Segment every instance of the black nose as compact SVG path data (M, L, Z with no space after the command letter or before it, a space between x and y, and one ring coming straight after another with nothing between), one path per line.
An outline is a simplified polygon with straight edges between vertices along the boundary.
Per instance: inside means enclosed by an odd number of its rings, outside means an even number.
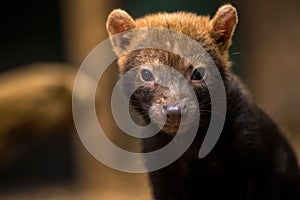
M176 105L168 105L170 106L165 107L165 109L167 120L172 121L176 121L180 120L181 116L186 114L186 106Z

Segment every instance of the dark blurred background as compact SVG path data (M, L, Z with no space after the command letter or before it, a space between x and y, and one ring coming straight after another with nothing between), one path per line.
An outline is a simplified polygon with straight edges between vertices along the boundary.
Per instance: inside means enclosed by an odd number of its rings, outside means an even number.
M47 0L41 1L35 0L21 1L4 1L0 8L1 12L0 53L0 128L0 149L0 199L134 199L151 199L145 174L126 174L109 169L98 162L88 153L82 145L74 130L70 108L71 103L69 98L61 98L55 93L52 101L65 101L61 109L68 121L54 122L56 128L48 129L43 126L33 129L32 121L25 123L18 122L19 128L7 125L6 119L11 115L12 121L18 119L35 118L30 115L24 115L24 109L18 110L21 106L38 95L39 90L31 89L26 85L33 73L41 78L33 82L33 89L42 80L59 75L58 83L72 82L72 76L67 75L69 69L73 74L87 55L93 48L107 37L105 26L107 16L112 9L121 8L127 11L134 17L140 17L151 12L164 11L171 12L180 10L193 12L203 15L213 15L220 5L229 2L216 0L204 1L189 0L181 1L177 0L153 1L139 0L114 0L110 1L98 0ZM300 152L299 124L300 114L299 104L300 100L300 56L300 23L300 2L292 0L241 1L233 0L231 3L237 8L239 15L239 22L230 51L230 57L233 62L233 71L240 75L259 103L280 125L297 152ZM99 117L116 138L118 131L111 122L111 118L104 114L109 111L103 105L109 105L109 99L105 98L109 93L117 73L116 68L112 68L107 71L107 76L101 81L109 86L107 90L101 91L99 108L103 114ZM41 103L46 112L36 116L46 124L48 120L47 104ZM39 109L39 104L31 104L33 113ZM18 102L18 106L9 103L12 98ZM48 74L49 68L59 70ZM12 154L13 156L6 158L5 154ZM20 80L16 86L13 80ZM50 81L49 85L55 85L54 81ZM72 90L69 85L63 88ZM32 66L35 62L42 63ZM21 95L24 90L29 91ZM37 68L44 69L39 72ZM55 113L54 118L59 114Z
M0 20L1 27L0 38L0 53L1 57L0 64L0 69L1 73L26 65L36 62L62 62L66 61L64 54L62 18L60 1L56 0L46 1L31 0L27 1L6 1L1 5L0 10L1 15ZM24 153L10 164L0 166L0 191L6 191L16 187L32 185L48 184L50 182L65 181L72 180L72 147L70 137L66 134L53 133L53 138L52 136L44 140L33 140L29 143L29 147L24 149ZM28 132L24 126L22 132ZM0 116L5 114L0 111ZM25 100L19 99L20 103ZM12 134L7 137L13 137ZM42 132L38 134L46 134ZM1 92L7 92L2 90Z
M0 49L1 57L0 67L1 71L17 67L18 66L39 61L65 61L63 39L62 14L60 8L60 0L42 1L35 0L23 1L18 0L16 1L6 1L2 4L0 9L1 11L1 39L0 37L1 47Z

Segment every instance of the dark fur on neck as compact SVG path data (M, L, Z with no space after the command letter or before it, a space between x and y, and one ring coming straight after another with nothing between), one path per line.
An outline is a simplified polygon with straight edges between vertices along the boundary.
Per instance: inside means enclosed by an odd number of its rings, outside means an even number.
M196 137L193 143L185 153L176 161L166 168L150 173L151 184L155 186L154 195L156 199L197 199L201 197L203 199L221 199L225 197L232 199L260 199L264 200L285 199L300 199L299 188L300 184L299 171L296 158L292 150L274 122L256 105L238 78L231 74L226 76L227 101L228 105L226 120L222 134L217 144L210 154L203 159L198 159L198 153L207 129L209 122L204 123L200 126ZM162 132L151 138L143 140L143 148L144 152L154 151L154 148L161 148L173 138L169 135Z

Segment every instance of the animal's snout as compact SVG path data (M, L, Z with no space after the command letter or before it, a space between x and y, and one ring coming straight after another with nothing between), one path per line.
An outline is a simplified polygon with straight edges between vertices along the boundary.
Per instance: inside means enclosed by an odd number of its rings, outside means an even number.
M169 106L164 106L163 109L163 114L165 114L167 118L167 121L172 122L177 122L179 123L182 116L186 115L187 110L186 106L178 105L167 105Z

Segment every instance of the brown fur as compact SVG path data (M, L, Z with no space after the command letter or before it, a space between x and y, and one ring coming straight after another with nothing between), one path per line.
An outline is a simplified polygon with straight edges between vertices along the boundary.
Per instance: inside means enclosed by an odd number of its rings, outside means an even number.
M143 152L150 152L165 145L172 140L177 131L179 118L181 124L186 124L184 134L190 134L189 126L195 121L198 127L197 134L193 142L179 159L162 169L149 173L151 183L155 199L191 199L274 200L300 200L300 175L296 157L277 126L255 103L239 79L229 71L230 63L228 57L228 50L237 21L237 14L235 8L230 5L225 5L220 8L212 19L206 16L200 16L190 13L182 12L153 14L134 20L125 12L120 10L113 11L108 18L107 26L110 36L120 33L121 37L112 37L112 43L115 51L119 57L118 63L121 75L131 69L135 73L124 85L124 93L130 87L142 81L146 83L130 94L130 103L145 121L149 123L149 110L154 109L155 117L151 118L158 124L162 122L160 113L167 112L167 119L161 131L152 137L142 140ZM166 43L173 47L178 43L178 54L188 51L193 47L189 44L177 42L182 38L169 39L169 35L164 35L163 39L155 41L157 37L147 30L149 34L145 35L135 36L129 32L121 33L132 28L147 28L152 27L170 29L185 34L198 42L209 53L216 65L222 77L226 92L227 107L224 126L220 138L211 152L203 159L198 159L198 153L209 125L212 114L210 96L207 86L211 83L216 85L216 77L213 73L209 74L208 66L203 65L193 66L178 55L162 50L153 48L134 50L130 49L149 40L156 43ZM187 87L170 71L165 71L161 64L170 66L182 74L192 87L197 97L198 102L192 101ZM194 78L194 73L198 68L207 72L205 82L201 78ZM143 71L145 67L155 77L148 82L143 79ZM201 113L199 121L182 113L185 107L188 114ZM167 110L171 107L181 111L174 116ZM166 87L159 84L160 76L170 84ZM197 52L191 52L192 56L201 61ZM151 166L152 161L145 159L146 166ZM199 110L194 106L199 103ZM221 96L220 101L225 100Z
M169 29L190 37L199 43L210 55L214 60L220 71L227 71L231 64L228 58L228 49L231 43L231 39L237 22L237 14L235 8L230 5L225 5L220 8L212 19L208 16L199 16L193 13L183 12L150 14L138 19L132 19L130 15L119 9L112 11L108 18L107 25L107 29L110 35L113 36L120 33L118 37L111 38L112 43L115 51L119 57L118 60L119 70L121 75L135 67L144 65L161 64L173 67L191 82L192 86L201 90L206 84L202 81L191 81L190 78L193 70L199 66L193 66L186 60L180 56L173 53L158 49L142 49L131 51L125 51L140 43L149 36L140 34L134 37L131 32L123 32L131 29L146 28L156 28ZM167 107L170 102L174 104L180 104L180 100L174 95L170 97L168 90L162 89L156 89L154 85L148 84L145 89L152 91L151 95L155 96L152 100L144 99L144 95L137 95L135 101L143 102L146 104L160 104ZM189 42L186 44L179 44L179 51L184 51L193 48ZM175 129L171 130L172 124L165 123L164 129L170 134L174 134ZM159 76L162 72L159 68L150 70L155 76ZM186 104L191 105L190 110L196 109L192 102ZM169 41L170 44L176 46L176 41ZM136 76L134 82L140 81L140 77ZM165 101L161 101L161 94L164 94ZM167 35L164 40L158 42L163 42L168 39ZM191 94L185 94L187 97ZM152 34L150 32L146 34Z
M228 59L228 49L231 44L231 38L238 20L236 9L230 5L226 5L221 7L212 19L208 16L199 16L195 14L186 12L164 13L159 13L147 15L141 18L134 20L125 12L119 9L112 11L108 18L107 25L107 29L110 35L111 36L133 28L145 28L149 27L164 28L176 31L184 34L199 42L207 51L213 53L212 58L217 57L223 67L228 68L230 67L230 63ZM127 59L127 55L120 55L118 62L121 72L124 71ZM119 52L117 44L114 47L117 54ZM149 55L146 52L145 55Z

